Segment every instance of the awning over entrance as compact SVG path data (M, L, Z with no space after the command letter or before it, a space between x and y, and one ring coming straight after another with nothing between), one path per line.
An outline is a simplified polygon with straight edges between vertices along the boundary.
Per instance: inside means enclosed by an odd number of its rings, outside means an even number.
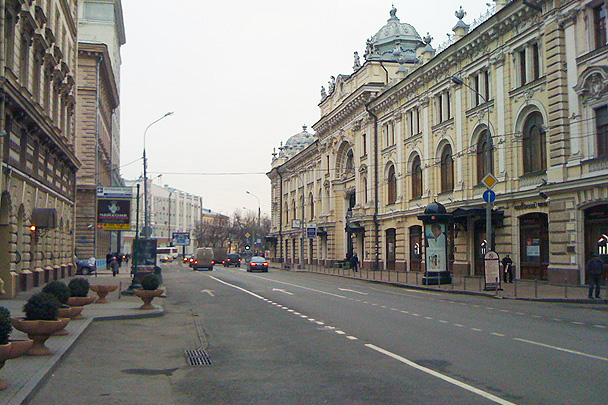
M353 223L347 222L345 229L346 232L351 233L365 232L365 228L359 225L357 224L359 223Z
M472 218L475 220L479 219L480 220L486 218L486 212L485 208L470 208L466 209L462 208L458 208L451 212L453 221L459 224L463 227L466 232L467 228L468 218ZM498 227L503 227L504 215L504 211L500 210L492 210L491 217L493 226Z
M266 236L265 239L268 242L273 243L277 243L278 239L277 237L271 236Z

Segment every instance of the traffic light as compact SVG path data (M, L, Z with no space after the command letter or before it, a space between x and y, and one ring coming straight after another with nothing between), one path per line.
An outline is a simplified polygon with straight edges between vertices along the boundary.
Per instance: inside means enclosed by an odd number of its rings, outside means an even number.
M31 225L30 228L30 234L32 241L38 241L38 235L37 228L35 225Z
M245 250L248 250L246 251L250 250L250 246L248 245L246 245L245 248Z

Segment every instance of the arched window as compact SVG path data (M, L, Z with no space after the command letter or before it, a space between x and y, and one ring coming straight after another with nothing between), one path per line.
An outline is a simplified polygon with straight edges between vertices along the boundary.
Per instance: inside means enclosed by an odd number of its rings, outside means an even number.
M541 114L538 112L534 112L528 116L524 124L523 131L523 162L524 174L538 172L546 170L547 165L546 162L546 135L543 126L543 120Z
M445 192L452 191L454 187L454 170L453 163L452 150L450 145L446 145L443 150L441 156L441 192Z
M313 220L315 213L315 206L313 193L310 193L309 196L310 213L310 217L309 219Z
M388 204L392 204L395 203L396 199L396 188L397 190L396 182L396 178L395 169L393 165L391 165L388 172L387 182L388 184Z
M489 142L488 136L489 134L487 129L480 134L477 144L477 182L480 183L486 175L493 172L493 157L492 144L493 143Z
M422 173L422 169L420 156L417 155L414 159L412 165L411 185L412 189L412 197L413 199L422 197L423 184Z

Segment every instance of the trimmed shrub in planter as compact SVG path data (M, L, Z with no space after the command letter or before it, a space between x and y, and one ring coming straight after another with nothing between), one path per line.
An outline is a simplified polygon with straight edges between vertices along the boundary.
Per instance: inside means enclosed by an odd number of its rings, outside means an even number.
M52 281L44 286L41 291L47 293L54 295L60 303L62 305L66 305L71 293L70 289L64 282L60 281Z
M89 283L87 279L80 277L71 280L68 285L70 292L71 297L87 297L89 290Z
M4 307L0 307L0 345L4 345L9 343L9 337L12 330L12 325L10 311Z
M23 307L23 310L26 316L25 320L57 320L57 310L61 305L54 295L47 293L41 292L31 296Z
M141 281L141 285L144 290L157 290L160 284L158 278L153 274L147 274L147 275L143 277Z

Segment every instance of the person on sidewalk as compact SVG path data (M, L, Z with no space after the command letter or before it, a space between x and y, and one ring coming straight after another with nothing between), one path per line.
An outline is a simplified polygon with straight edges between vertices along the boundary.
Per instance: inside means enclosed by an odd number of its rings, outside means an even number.
M502 261L504 278L504 282L507 283L513 283L513 262L509 254L506 254Z
M586 265L586 270L589 275L589 290L588 295L589 299L593 299L593 290L595 285L595 298L600 298L600 280L603 273L603 269L604 265L600 258L598 254L594 254L591 260L588 261Z
M113 256L110 262L110 268L114 277L119 273L119 265L117 260L115 256Z
M354 270L352 271L357 272L359 267L359 260L356 252L354 252L349 261L350 261L350 267Z

